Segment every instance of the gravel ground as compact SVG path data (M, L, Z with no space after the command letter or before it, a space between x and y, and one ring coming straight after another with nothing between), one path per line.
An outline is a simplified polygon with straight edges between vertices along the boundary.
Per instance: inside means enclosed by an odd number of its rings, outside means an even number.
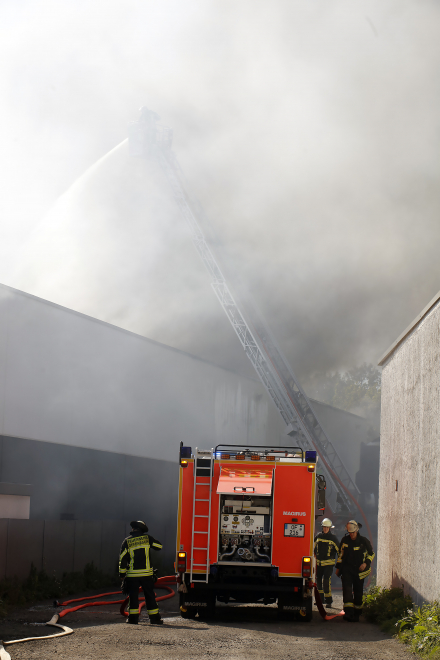
M323 621L316 610L312 622L278 621L275 607L232 605L218 607L216 621L183 620L179 615L176 597L160 603L164 626L150 626L144 614L138 626L128 626L120 615L117 606L99 606L67 615L59 622L74 629L74 634L60 639L35 641L5 647L13 660L44 659L61 658L65 660L136 660L151 658L155 660L247 660L251 658L258 660L316 660L408 660L415 657L402 645L380 631L377 626L362 621L356 624L343 621L341 617L329 622ZM33 625L31 623L49 621L55 610L46 602L27 610L20 610L1 622L1 637L5 640L51 633L57 629ZM330 612L337 613L343 604L340 594L336 594L334 604L339 606Z

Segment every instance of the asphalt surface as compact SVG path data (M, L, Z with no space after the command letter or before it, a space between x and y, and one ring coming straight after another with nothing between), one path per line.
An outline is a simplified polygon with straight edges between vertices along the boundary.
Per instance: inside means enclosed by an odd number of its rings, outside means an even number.
M160 602L160 608L165 622L163 626L151 626L143 613L138 626L127 625L119 612L119 606L100 606L69 614L59 622L74 629L74 634L60 639L35 641L5 646L12 660L43 659L61 658L65 660L109 660L154 658L154 660L250 660L291 660L406 660L416 657L389 635L381 633L378 627L362 620L358 623L347 623L340 617L328 622L322 620L316 610L312 622L278 621L276 606L219 605L215 621L188 620L180 618L177 597ZM16 611L0 623L0 639L7 640L53 633L56 629L34 624L47 622L56 611L49 601L29 609ZM337 607L328 612L336 614L342 607L341 594L336 594L334 603Z

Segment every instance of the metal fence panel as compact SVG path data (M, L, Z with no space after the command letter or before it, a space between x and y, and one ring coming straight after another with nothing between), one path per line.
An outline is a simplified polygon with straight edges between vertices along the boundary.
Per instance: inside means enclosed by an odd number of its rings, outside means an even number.
M7 554L8 532L8 525L9 521L6 519L0 519L0 581L6 577L6 564Z
M9 519L8 537L6 567L6 576L11 577L16 576L22 579L28 577L32 563L37 570L41 570L43 565L44 520L31 520Z
M83 571L87 563L93 562L96 568L100 566L102 526L102 521L81 521L77 520L75 523L75 538L74 561L73 571Z
M125 531L126 524L122 521L115 521L107 520L102 522L101 550L100 561L100 567L103 572L113 573L118 563L119 550L123 540L126 536Z
M43 563L43 568L50 576L61 577L63 573L73 571L74 561L75 535L75 521L45 521L44 532Z

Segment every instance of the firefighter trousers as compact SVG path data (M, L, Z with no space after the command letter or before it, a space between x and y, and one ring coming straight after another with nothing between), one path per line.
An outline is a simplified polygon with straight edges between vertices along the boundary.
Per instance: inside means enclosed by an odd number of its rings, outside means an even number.
M145 597L145 602L147 611L150 618L158 615L159 611L154 592L154 585L155 581L153 577L127 577L126 580L129 592L129 615L137 615L139 611L139 587L142 587Z
M331 583L331 578L333 570L334 565L329 565L325 566L317 566L317 571L316 575L317 587L321 597L324 597L327 604L330 604L332 600Z
M364 579L360 579L357 571L344 568L342 575L343 598L345 615L349 618L358 619L362 611Z

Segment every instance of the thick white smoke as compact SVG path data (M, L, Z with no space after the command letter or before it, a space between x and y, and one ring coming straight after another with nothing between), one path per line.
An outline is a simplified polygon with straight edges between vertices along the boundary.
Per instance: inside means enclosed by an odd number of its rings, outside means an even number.
M2 281L230 366L239 364L239 347L222 317L159 172L150 165L129 162L122 146L86 176L82 178L46 213L52 201L101 156L125 138L126 123L143 103L156 110L175 131L175 148L193 194L199 199L217 237L216 248L251 291L301 379L315 372L376 360L440 287L438 161L438 120L439 7L435 2L304 2L249 0L241 2L164 2L84 3L48 2L27 5L30 13L3 7L6 38L2 47L10 63L2 75L6 101L2 126L6 191L3 201Z

